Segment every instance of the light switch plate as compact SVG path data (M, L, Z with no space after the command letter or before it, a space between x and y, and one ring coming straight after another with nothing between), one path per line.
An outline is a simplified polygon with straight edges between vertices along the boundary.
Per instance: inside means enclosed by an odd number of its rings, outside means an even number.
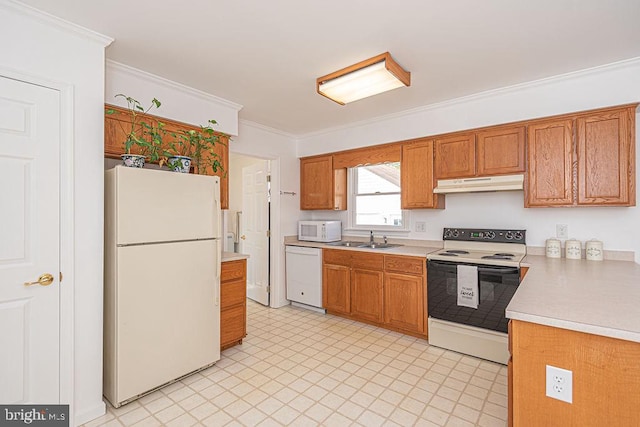
M418 232L426 232L426 223L427 222L421 221L415 223L415 231Z

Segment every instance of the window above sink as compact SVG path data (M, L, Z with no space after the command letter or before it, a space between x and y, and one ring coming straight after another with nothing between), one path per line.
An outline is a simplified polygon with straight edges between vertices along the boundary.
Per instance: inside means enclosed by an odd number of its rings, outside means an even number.
M401 209L400 166L400 161L355 167L349 169L349 202L347 203L349 216L347 228L354 229L384 231L409 231L407 213Z

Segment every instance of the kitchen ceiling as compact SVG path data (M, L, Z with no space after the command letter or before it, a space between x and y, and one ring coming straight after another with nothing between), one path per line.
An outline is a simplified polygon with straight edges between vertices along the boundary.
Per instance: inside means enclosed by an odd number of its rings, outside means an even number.
M640 56L640 0L484 0L400 0L396 1L364 0L327 0L320 2L293 0L185 0L179 1L131 0L88 1L66 0L23 0L21 2L116 39L106 52L107 58L183 84L243 105L239 117L298 136L404 111L472 94ZM397 62L412 74L410 86L341 106L315 93L315 78L389 50Z

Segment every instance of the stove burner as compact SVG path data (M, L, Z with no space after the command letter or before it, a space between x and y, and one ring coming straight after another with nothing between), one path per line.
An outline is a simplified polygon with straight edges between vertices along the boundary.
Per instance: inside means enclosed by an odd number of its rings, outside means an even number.
M512 257L514 256L514 254L508 253L496 253L493 255L497 256Z
M489 255L480 257L483 259L503 260L510 260L512 259L512 255L508 254L496 254L492 255Z
M447 250L446 253L453 254L469 254L469 252L465 250Z
M449 256L454 257L458 256L458 254L449 252L441 252L443 253L439 253L438 255L445 256Z

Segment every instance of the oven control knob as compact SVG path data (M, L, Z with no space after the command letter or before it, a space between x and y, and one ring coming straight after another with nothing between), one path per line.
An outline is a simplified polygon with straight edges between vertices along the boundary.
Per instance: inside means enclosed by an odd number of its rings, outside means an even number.
M485 233L484 236L485 239L494 239L495 237L495 232L491 231L489 231Z
M444 233L444 237L447 238L451 237L452 233L450 229L446 229Z
M453 237L457 237L459 236L459 232L456 228L452 233Z
M515 233L515 239L518 240L522 240L523 236L522 232L518 231L516 232Z
M507 231L505 235L506 239L510 240L514 238L513 232L511 231Z

